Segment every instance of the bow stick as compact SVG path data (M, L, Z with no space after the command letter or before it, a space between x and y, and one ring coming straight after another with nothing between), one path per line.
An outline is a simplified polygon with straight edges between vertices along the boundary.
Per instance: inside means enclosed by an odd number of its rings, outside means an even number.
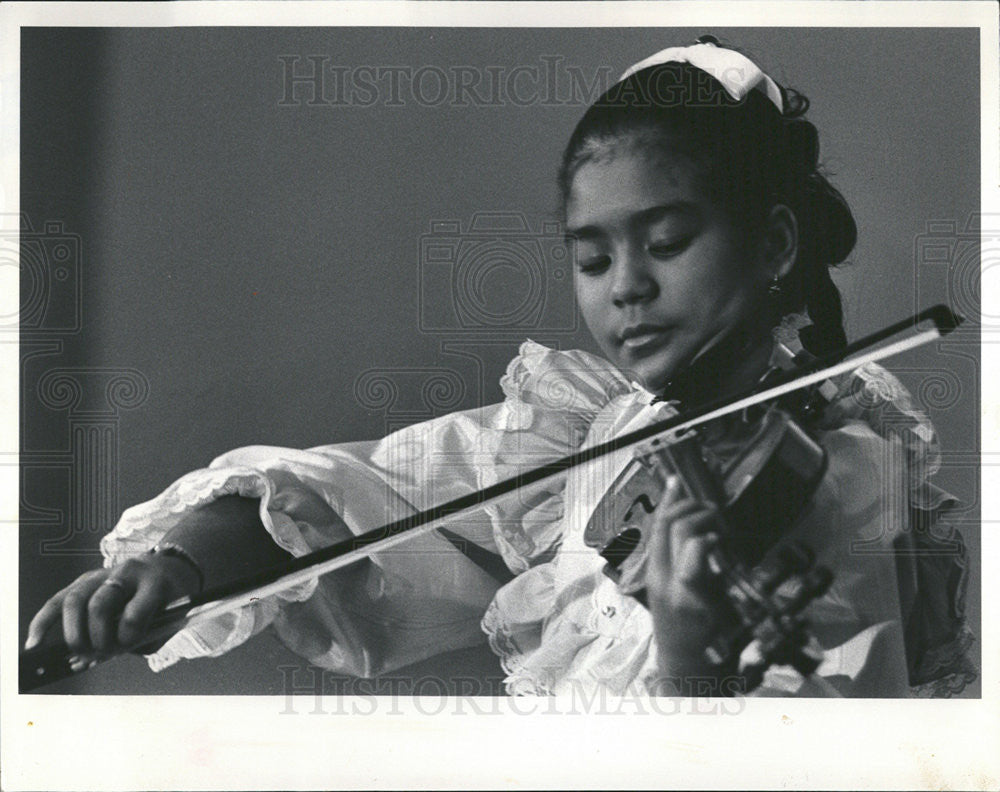
M184 628L242 607L251 601L271 596L430 532L472 510L495 501L512 492L562 474L575 467L649 440L652 449L664 443L667 437L826 380L864 365L919 347L952 331L963 321L946 306L936 305L858 340L837 351L778 374L764 387L758 386L708 402L673 416L576 452L481 489L267 569L175 601L154 619L142 641L124 651L134 651L170 636ZM68 664L69 649L62 643L37 647L20 654L19 687L24 692L76 673ZM929 322L932 326L909 337L875 349L869 348L909 329Z

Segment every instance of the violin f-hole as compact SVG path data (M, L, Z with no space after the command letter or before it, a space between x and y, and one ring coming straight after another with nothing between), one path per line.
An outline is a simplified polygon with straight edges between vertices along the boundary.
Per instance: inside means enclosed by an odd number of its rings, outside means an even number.
M636 498L625 513L623 517L624 521L631 521L634 516L634 509L640 505L647 515L652 514L655 508L655 504L653 504L648 494L642 493Z

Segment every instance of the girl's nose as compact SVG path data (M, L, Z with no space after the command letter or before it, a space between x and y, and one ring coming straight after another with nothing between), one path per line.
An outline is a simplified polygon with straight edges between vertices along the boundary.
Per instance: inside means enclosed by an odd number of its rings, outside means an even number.
M631 304L647 302L653 299L657 296L659 289L658 285L646 265L639 256L633 255L618 257L611 287L611 294L614 304L620 307Z

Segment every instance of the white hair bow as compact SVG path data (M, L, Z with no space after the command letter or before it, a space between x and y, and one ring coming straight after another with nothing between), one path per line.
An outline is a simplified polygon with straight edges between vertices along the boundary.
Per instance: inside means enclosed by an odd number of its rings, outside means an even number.
M741 100L752 90L761 90L782 113L784 109L782 93L778 85L747 57L736 51L709 43L700 43L689 46L667 48L629 67L619 79L619 83L637 72L649 67L671 62L688 63L707 73L717 80L734 99Z

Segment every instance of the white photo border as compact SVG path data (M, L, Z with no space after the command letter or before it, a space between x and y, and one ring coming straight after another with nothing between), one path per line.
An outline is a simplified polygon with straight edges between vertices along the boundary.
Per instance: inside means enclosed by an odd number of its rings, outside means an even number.
M707 717L693 710L673 717L640 718L578 713L553 720L557 705L503 698L490 713L456 719L452 710L438 714L405 701L363 718L281 717L281 697L114 697L17 695L17 532L5 529L0 536L3 563L0 775L4 789L518 788L665 787L752 789L779 785L806 788L998 788L1000 763L994 747L1000 740L997 613L1000 547L989 531L982 536L982 698L978 700L753 700L743 705L738 717ZM614 27L718 25L756 27L979 27L981 35L982 135L982 212L1000 212L998 150L998 16L993 2L405 2L5 3L0 9L2 28L2 212L19 211L19 31L24 26L405 26ZM18 451L18 346L0 342L0 438L3 452ZM997 345L983 344L982 454L1000 452L1000 360ZM3 468L2 518L7 526L17 520L18 486L15 468ZM1000 485L989 467L982 467L983 515L1000 515ZM1000 294L982 292L983 315L1000 314Z

